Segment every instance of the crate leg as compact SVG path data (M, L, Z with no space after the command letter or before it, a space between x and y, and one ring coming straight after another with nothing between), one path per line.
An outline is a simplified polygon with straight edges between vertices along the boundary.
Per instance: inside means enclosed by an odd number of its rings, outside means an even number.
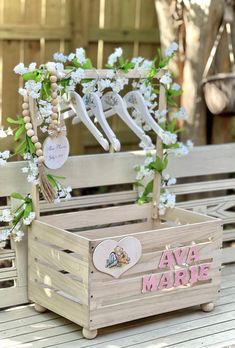
M47 311L47 309L39 304L35 303L35 310L40 313L45 313L43 312Z
M202 311L207 312L211 312L214 308L214 303L212 302L208 302L210 303L205 303L200 305Z
M83 328L82 330L82 334L84 338L88 339L92 339L96 337L98 332L95 328L95 330L88 330L90 329Z

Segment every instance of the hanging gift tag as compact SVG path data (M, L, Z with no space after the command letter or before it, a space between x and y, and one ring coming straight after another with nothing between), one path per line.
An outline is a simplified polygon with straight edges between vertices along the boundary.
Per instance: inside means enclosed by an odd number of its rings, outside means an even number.
M57 169L61 167L66 161L68 157L69 153L69 143L67 137L63 135L57 135L59 136L51 137L47 137L44 142L43 147L43 153L45 160L45 164L47 168L52 169Z

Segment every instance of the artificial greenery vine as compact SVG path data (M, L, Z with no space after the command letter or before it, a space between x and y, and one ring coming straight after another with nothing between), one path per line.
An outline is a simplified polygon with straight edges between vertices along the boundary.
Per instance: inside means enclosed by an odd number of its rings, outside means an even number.
M24 81L24 87L18 90L23 97L28 96L34 99L37 107L35 121L39 126L39 132L49 134L49 127L52 111L51 107L52 93L50 74L57 75L58 95L59 101L68 97L70 92L75 90L78 84L82 93L96 92L100 96L109 89L119 93L128 83L128 79L118 71L126 73L131 69L142 70L147 70L147 77L138 79L132 82L132 88L139 91L142 95L150 113L168 136L171 142L163 142L163 158L154 157L151 151L140 143L146 152L145 162L136 168L136 185L139 191L139 197L138 202L142 204L150 201L153 189L153 177L155 172L161 173L161 196L159 206L159 214L164 214L166 208L175 206L175 196L169 191L168 187L177 181L166 173L169 153L173 153L178 156L186 154L193 143L188 142L187 146L178 141L177 136L183 130L178 127L177 119L187 119L187 112L182 108L177 108L176 98L182 94L181 86L173 82L172 74L166 70L160 79L160 83L166 87L168 106L172 108L159 111L157 103L160 87L155 78L158 71L165 68L177 49L177 44L173 43L165 52L163 58L159 49L156 56L152 61L140 57L136 57L130 60L123 57L122 48L117 48L108 58L106 68L111 70L105 79L99 78L97 72L97 79L86 79L84 73L85 69L94 69L91 60L87 57L83 48L78 48L75 53L71 53L67 56L62 53L54 53L54 62L49 62L38 67L33 63L26 67L20 62L14 69L15 73L20 74ZM18 144L13 155L7 150L0 153L0 165L5 165L7 160L14 155L18 155L27 161L21 172L26 174L28 182L40 186L38 164L35 146L27 134L25 121L23 116L19 115L16 119L8 118L8 122L15 128L0 129L0 137L5 137L14 133L14 139ZM35 216L30 195L24 197L15 192L12 197L21 201L21 205L14 211L5 209L0 217L0 221L4 223L8 222L12 224L11 228L7 228L0 235L1 247L7 239L12 238L17 241L22 237L23 233L20 228L23 224L29 225ZM60 181L65 179L47 172L47 179L57 193L55 203L59 203L61 198L69 199L71 195L71 187L64 188ZM136 123L140 126L151 136L153 131L143 120L140 113L133 109L130 113Z

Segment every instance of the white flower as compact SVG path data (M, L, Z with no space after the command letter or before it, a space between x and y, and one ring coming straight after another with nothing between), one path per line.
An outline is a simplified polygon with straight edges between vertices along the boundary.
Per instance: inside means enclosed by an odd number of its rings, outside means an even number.
M86 82L82 83L83 88L82 90L83 94L92 93L90 92L95 92L96 90L96 82L97 81L93 80L89 82Z
M21 171L24 173L28 173L29 169L28 167L24 167L20 169L22 170Z
M25 74L28 70L24 65L23 63L20 63L13 68L15 69L13 69L16 74L20 74L21 75Z
M119 93L124 87L124 86L128 84L128 79L123 77L120 77L115 80L116 81L111 82L110 86L113 91Z
M174 42L166 49L165 50L165 56L170 57L174 54L174 52L178 50L178 44L175 42Z
M27 95L27 90L23 88L19 88L18 91L20 95L25 96Z
M56 63L54 62L48 62L46 65L47 70L52 73L56 73Z
M15 233L14 238L13 238L15 242L20 242L21 241L23 236L24 236L24 232L20 230L16 230Z
M23 218L23 223L26 225L30 225L35 218L36 215L35 212L30 212L28 216L29 217Z
M171 85L171 89L177 91L181 89L181 87L178 83L174 83Z
M35 99L39 98L40 97L40 93L42 85L42 83L40 82L36 82L32 80L30 80L25 83L25 87L27 91L28 95Z
M4 159L8 159L10 156L10 151L8 150L4 150L6 151L0 152L0 157L2 157Z
M82 65L86 63L85 50L82 48L77 48L76 51L76 56L78 63L80 63Z
M146 69L150 69L152 67L153 61L145 59L142 64L141 67L141 68Z
M175 144L177 140L177 135L168 131L165 131L163 134L162 139L163 143L167 145Z
M6 132L2 129L0 129L0 138L4 138L8 136L7 135Z
M111 85L111 83L110 79L100 79L102 80L98 80L97 85L98 83L98 90L101 92L107 88L109 88Z
M176 183L176 178L173 178L173 177L169 179L167 183L168 186L173 185L177 184Z
M28 70L30 72L34 71L36 68L36 63L34 62L30 64Z
M54 199L54 203L56 204L60 203L60 198L58 197Z
M40 130L43 132L41 133L46 133L48 131L48 127L46 126L42 126L44 127L40 127Z
M172 83L172 81L171 74L168 72L164 74L160 79L160 83L164 84L168 84Z
M108 79L112 79L115 75L115 74L113 70L109 70L106 75Z
M134 68L136 69L140 67L141 63L145 60L144 59L143 57L135 57L133 58L132 58L131 62L135 64Z
M116 48L114 52L108 57L108 65L112 66L117 62L118 58L120 58L121 57L123 52L122 48L118 47L120 48Z
M74 82L75 83L77 84L78 83L84 78L84 70L80 68L76 69L78 70L72 72L71 74L71 78Z
M193 149L194 144L191 140L187 140L186 142L186 146L191 149L192 147Z
M178 142L179 146L178 148L173 150L173 154L174 153L176 157L179 157L187 155L189 152L188 147L184 145L184 144L180 142L179 144Z
M3 209L2 211L2 215L0 217L0 221L5 222L9 222L13 220L13 217L11 211L8 209Z
M64 54L60 52L56 52L55 54L54 52L53 58L57 61L64 63L67 61L68 57L64 55Z
M73 61L74 57L75 59L75 54L74 53L70 53L68 57L68 61Z
M0 232L0 241L4 241L9 237L10 233L10 229L6 229L1 231Z
M177 111L179 112L174 113L173 116L173 117L178 119L187 120L189 116L184 107L179 107L181 108Z
M6 132L7 136L13 135L13 130L9 127L8 127L5 132Z
M31 158L31 154L30 153L26 153L23 155L23 159L28 160L32 159Z
M158 110L157 109L154 113L154 117L158 120L159 123L164 123L166 121L166 117L168 110L166 109L164 109L160 111Z
M6 164L6 160L2 159L1 157L0 160L0 166L5 166Z

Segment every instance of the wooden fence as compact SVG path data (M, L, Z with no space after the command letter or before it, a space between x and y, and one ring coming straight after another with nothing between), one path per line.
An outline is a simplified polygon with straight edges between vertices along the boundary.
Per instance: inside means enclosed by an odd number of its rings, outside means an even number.
M95 66L101 67L105 64L107 57L115 47L123 46L125 57L140 55L149 58L153 58L159 45L159 38L156 11L154 5L154 0L0 0L0 124L6 124L6 116L15 116L21 112L21 99L18 95L18 89L22 84L22 80L11 71L17 63L24 62L27 66L31 61L40 64L52 60L53 53L58 51L68 53L72 51L77 47L84 47ZM69 123L69 136L71 140L71 150L72 154L84 152L93 152L97 150L97 144L81 125L72 127ZM129 149L137 143L137 138L131 135L121 121L114 119L112 126L123 144L123 149L128 145Z

